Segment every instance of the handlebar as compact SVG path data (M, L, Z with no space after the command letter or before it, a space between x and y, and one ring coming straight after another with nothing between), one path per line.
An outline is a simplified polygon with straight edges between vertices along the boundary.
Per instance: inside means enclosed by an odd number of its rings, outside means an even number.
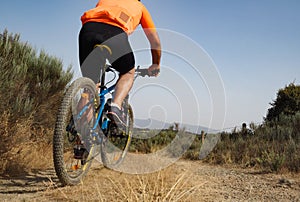
M148 69L141 69L138 67L135 71L137 75L142 77L149 76L148 71Z
M147 76L150 77L151 75L149 75L148 68L145 68L141 69L140 66L136 66L138 67L135 70L136 76L140 76L143 77ZM111 67L113 66L109 65L107 67L106 65L106 70L104 71L108 72L112 72L116 71ZM156 71L152 71L152 74L160 73L159 72L159 70L154 70Z
M152 75L149 75L148 69L140 69L140 67L139 65L135 71L137 75L138 76L142 76L143 77L148 76L149 77ZM154 70L156 71L152 71L153 74L159 73L159 70Z

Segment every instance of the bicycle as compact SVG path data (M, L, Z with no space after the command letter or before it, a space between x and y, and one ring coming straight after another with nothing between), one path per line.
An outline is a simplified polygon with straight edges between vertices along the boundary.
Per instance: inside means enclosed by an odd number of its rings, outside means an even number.
M129 95L124 99L122 106L126 115L126 127L120 128L105 116L110 104L112 95L116 84L109 86L116 78L116 71L110 65L106 64L100 68L100 73L101 77L99 90L96 90L96 84L90 79L85 77L81 77L77 79L67 88L60 107L58 111L53 138L53 158L55 170L58 177L63 186L68 185L75 185L79 183L88 172L93 160L100 155L103 165L108 168L113 168L118 166L124 159L131 143L133 127L133 111L131 105L128 103ZM141 69L137 66L135 79L139 76L145 77L148 73L148 69ZM110 81L106 82L106 74L111 71L114 75Z

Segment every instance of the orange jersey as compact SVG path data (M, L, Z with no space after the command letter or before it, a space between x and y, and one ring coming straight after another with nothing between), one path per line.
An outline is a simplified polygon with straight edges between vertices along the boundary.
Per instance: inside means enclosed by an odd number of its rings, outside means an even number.
M155 26L150 14L144 5L140 2L136 0L99 0L99 1L95 8L92 9L85 12L81 17L82 24L89 22L100 22L105 23L119 27L129 34L135 30L139 24L145 29L155 29Z

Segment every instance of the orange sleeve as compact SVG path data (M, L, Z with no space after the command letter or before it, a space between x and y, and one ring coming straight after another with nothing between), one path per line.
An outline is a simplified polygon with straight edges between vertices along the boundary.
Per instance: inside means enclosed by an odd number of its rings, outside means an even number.
M155 27L156 28L151 16L151 15L148 10L147 10L145 6L143 6L142 15L141 22L140 20L141 26L145 29L154 29L155 31Z

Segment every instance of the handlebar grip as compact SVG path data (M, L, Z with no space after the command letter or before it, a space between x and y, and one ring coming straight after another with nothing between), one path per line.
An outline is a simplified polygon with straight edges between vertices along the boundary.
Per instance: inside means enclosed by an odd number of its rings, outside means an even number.
M139 72L140 76L145 77L145 76L149 76L148 71L148 69L138 69L135 71Z
M155 70L151 71L151 72L149 75L148 69L140 69L139 66L136 70L137 73L139 73L139 76L145 77L146 76L150 76L158 74L160 71L161 70Z

